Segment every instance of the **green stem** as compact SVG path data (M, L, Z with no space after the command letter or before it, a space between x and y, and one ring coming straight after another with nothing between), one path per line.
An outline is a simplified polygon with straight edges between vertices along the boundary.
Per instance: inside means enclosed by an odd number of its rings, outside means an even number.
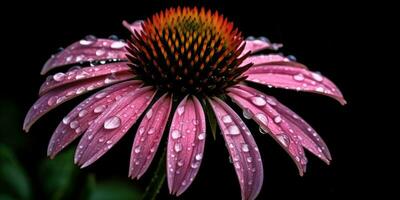
M158 165L151 180L149 184L146 188L143 197L142 195L142 200L155 200L165 180L166 176L165 171L166 153L166 149L165 147L160 158L158 162Z

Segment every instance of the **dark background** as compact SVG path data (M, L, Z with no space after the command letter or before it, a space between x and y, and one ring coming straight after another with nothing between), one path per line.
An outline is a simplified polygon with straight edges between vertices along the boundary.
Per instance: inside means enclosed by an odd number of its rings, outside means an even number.
M5 52L2 57L1 127L1 143L11 150L31 188L29 198L40 199L55 198L52 190L48 192L49 183L46 177L50 175L42 168L52 162L46 158L47 143L54 129L65 114L84 98L71 101L51 112L36 123L28 134L22 133L22 124L24 116L37 97L37 93L42 82L46 78L39 75L40 70L45 61L60 47L64 47L90 34L100 37L107 37L113 33L122 38L129 38L129 33L121 24L122 20L132 21L145 18L158 11L170 6L183 5L197 5L219 11L229 18L247 36L267 36L272 42L284 43L284 48L280 51L286 55L295 55L299 62L306 64L311 70L318 71L331 79L342 91L349 104L343 107L333 100L327 97L290 91L263 89L267 93L275 96L295 111L313 126L324 139L330 148L333 158L332 164L328 166L310 154L307 172L304 177L300 177L295 166L285 152L269 136L258 134L258 127L252 122L247 123L253 131L264 161L264 184L258 199L298 198L325 199L335 199L346 196L372 193L378 191L375 178L381 178L383 172L373 167L377 163L384 165L385 154L374 153L373 148L379 149L381 142L369 143L363 139L381 138L375 125L379 123L374 118L377 107L369 101L380 92L375 89L380 82L376 79L371 80L372 64L371 56L361 51L376 52L372 44L377 44L379 38L367 36L374 29L372 13L363 4L351 5L344 3L316 3L308 4L283 2L279 3L248 1L210 1L187 2L177 1L151 1L147 3L110 1L104 2L90 2L55 1L41 5L14 2L10 9L10 13L2 13L2 47ZM72 167L74 180L67 183L66 198L87 198L89 184L94 178L97 185L106 187L108 183L117 185L117 188L131 187L136 191L143 191L150 179L154 168L154 164L141 180L131 180L127 177L129 158L134 132L131 131L111 150L94 164L82 170ZM215 142L209 136L201 169L192 185L179 199L240 199L240 188L233 168L228 161L228 154L220 136ZM165 183L159 195L159 199L172 199ZM57 167L48 171L54 175L62 177L63 169L57 170L59 160L52 163ZM4 186L0 193L9 194L13 193ZM67 154L66 159L70 165L73 158ZM76 142L68 149L74 149ZM368 96L373 90L374 95ZM0 199L6 195L0 195Z

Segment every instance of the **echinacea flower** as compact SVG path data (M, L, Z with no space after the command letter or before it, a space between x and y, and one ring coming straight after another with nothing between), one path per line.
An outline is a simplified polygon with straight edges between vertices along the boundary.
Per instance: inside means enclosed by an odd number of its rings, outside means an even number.
M195 177L202 161L206 136L206 117L204 110L210 108L207 118L217 121L240 183L242 199L255 199L261 188L263 180L263 168L260 153L253 137L243 120L227 103L228 98L242 108L245 118L252 119L284 148L296 164L301 175L305 172L307 160L303 149L308 150L327 163L332 159L324 142L312 128L296 114L273 97L247 85L246 82L253 82L271 87L316 93L329 96L345 105L345 100L339 90L330 80L318 73L310 71L307 67L280 54L257 55L253 53L266 49L276 50L282 45L270 43L266 38L254 39L243 39L242 34L225 18L218 13L195 8L171 8L154 15L144 21L138 21L131 24L123 23L132 34L128 42L118 40L97 38L91 36L74 43L50 58L43 67L41 74L70 65L68 72L58 72L49 76L41 87L39 93L40 97L29 110L22 128L27 132L34 122L46 113L68 100L91 91L104 88L82 102L63 118L51 138L48 148L48 155L52 158L76 138L82 135L75 154L75 163L83 168L96 161L119 141L137 121L141 118L132 147L129 176L133 178L140 178L148 168L158 148L164 131L168 124L167 167L167 177L170 193L179 195L187 189Z

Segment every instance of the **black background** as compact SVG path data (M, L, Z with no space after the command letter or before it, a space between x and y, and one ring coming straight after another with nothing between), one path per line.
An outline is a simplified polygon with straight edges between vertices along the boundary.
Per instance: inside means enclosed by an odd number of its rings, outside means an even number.
M371 186L379 182L371 179L379 177L381 172L373 170L371 163L381 162L384 155L373 154L371 148L377 148L378 143L370 144L363 141L372 136L376 129L371 122L375 106L370 106L368 99L373 97L363 96L376 86L372 83L366 87L366 72L370 71L370 61L366 64L361 62L369 59L367 55L360 52L367 47L372 51L376 50L370 44L376 43L376 38L372 39L365 35L374 29L364 5L350 5L346 3L316 3L308 4L283 2L279 3L248 1L210 1L193 2L165 1L142 3L132 1L128 3L114 1L85 3L68 1L53 2L44 4L14 4L10 13L2 16L3 47L6 51L2 65L3 99L17 103L22 113L26 112L35 100L41 83L46 78L39 75L41 67L48 58L60 47L64 47L87 35L92 34L98 37L107 37L113 33L125 39L130 33L121 26L122 20L132 21L145 18L155 12L171 6L182 5L195 5L218 10L226 16L247 36L267 36L271 41L285 44L282 51L285 55L294 54L298 61L307 65L312 70L319 71L337 84L349 103L344 107L330 98L316 95L276 89L264 91L275 96L295 111L310 123L326 141L333 156L333 162L329 167L309 153L308 171L303 178L298 176L296 167L282 149L269 136L257 134L258 130L254 123L247 122L253 131L264 161L264 184L258 199L298 198L325 199L335 199L346 196L351 192L356 195L377 191L377 187ZM217 198L240 199L240 191L234 170L228 160L228 154L220 136L215 142L208 136L203 162L195 181L180 199L212 199ZM52 132L65 113L78 103L81 98L53 111L34 125L28 136L32 153L22 157L24 165L29 165L45 157L47 144ZM127 177L128 165L133 132L130 132L108 153L93 165L83 170L84 173L96 173L100 178L119 177ZM138 183L144 188L151 176L153 166ZM159 197L163 199L170 199L165 183ZM24 115L21 113L20 120L21 127ZM40 192L37 197L42 198Z

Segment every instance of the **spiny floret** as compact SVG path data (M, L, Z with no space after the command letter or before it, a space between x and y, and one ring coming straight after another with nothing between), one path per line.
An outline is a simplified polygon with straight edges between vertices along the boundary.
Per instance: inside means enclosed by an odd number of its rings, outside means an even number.
M204 7L200 11L196 8L177 8L171 8L156 14L146 20L143 24L143 30L132 35L131 39L128 46L130 65L139 78L148 84L176 93L184 93L214 95L221 93L228 87L237 83L244 79L241 74L251 66L249 65L238 68L247 55L239 57L244 48L243 38L237 28L235 30L233 24L217 12L205 11Z

